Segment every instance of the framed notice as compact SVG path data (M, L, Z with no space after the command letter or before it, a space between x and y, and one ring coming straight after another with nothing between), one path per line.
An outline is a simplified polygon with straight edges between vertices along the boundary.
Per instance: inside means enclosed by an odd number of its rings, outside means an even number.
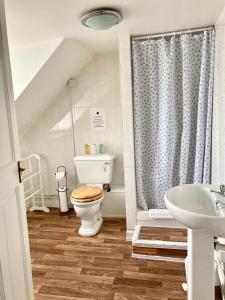
M94 130L106 130L106 121L105 112L105 108L91 108L90 111L90 115L91 129Z

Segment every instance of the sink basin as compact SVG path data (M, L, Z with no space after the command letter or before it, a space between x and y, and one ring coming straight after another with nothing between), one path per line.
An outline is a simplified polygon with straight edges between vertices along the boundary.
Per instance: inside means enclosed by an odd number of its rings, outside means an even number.
M170 188L165 195L165 202L168 209L172 216L182 224L188 228L188 248L187 271L187 278L188 300L215 300L214 286L215 282L214 265L214 237L216 236L225 237L225 217L217 215L216 204L217 194L209 192L211 189L218 190L220 188L210 185L189 184ZM220 196L220 200L225 202L225 198Z
M185 185L177 186L170 189L166 192L165 197L165 202L168 209L175 219L188 228L196 230L205 230L211 233L216 236L225 237L225 217L218 216L215 204L216 200L215 194L210 192L211 189L219 190L220 189L212 185L190 184Z

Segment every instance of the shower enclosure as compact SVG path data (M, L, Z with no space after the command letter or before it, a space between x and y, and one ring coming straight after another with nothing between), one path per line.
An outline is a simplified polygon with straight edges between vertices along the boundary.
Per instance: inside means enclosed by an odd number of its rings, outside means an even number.
M152 38L132 38L133 87L134 131L136 178L137 201L140 208L146 210L153 208L165 208L163 196L168 188L181 184L192 183L210 183L211 177L211 143L212 121L213 78L214 64L214 45L215 33L213 28L209 28L192 32Z
M126 208L127 230L127 239L131 239L136 225L141 225L173 227L182 226L177 221L164 215L163 211L160 207L159 209L161 213L160 219L155 216L155 218L149 218L149 211L142 208L137 204L136 175L136 167L134 143L134 94L133 77L134 69L133 62L132 40L135 38L131 38L130 33L128 29L124 29L124 31L120 33L119 40L120 68L120 77L121 95L123 119L123 128L124 164L125 183L126 201ZM204 34L204 31L198 29L195 33L192 29L192 33L188 30L186 39L195 40L195 35L198 40L199 33L203 38ZM214 33L213 28L206 28L206 31L205 35L212 38L211 43L207 38L207 44L214 44ZM174 33L165 35L165 41L169 42L174 37ZM151 37L145 37L144 41L140 39L138 41L146 44L151 41ZM178 40L181 34L176 33L174 43ZM150 150L143 147L143 153ZM160 40L159 36L153 41ZM149 83L146 77L146 84ZM161 110L165 110L164 105ZM214 53L212 50L212 59ZM164 52L168 55L168 51ZM164 185L162 181L160 185ZM200 57L198 61L201 61ZM147 209L148 206L144 208ZM170 72L168 76L170 76Z

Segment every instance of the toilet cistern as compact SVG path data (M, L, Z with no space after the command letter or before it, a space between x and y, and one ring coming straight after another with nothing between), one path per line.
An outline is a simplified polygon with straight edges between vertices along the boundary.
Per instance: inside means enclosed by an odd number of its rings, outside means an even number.
M104 196L103 184L110 184L112 180L113 166L113 161L115 158L115 156L111 154L92 154L83 155L79 155L74 158L75 165L78 179L81 186L74 190L71 194L71 201L74 207L74 209L77 215L81 220L81 225L79 229L79 234L83 236L91 236L96 234L100 230L103 220L100 209L102 201Z

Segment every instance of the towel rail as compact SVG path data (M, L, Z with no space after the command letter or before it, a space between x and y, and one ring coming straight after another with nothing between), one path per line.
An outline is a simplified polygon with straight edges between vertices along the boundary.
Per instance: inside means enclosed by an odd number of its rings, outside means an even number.
M29 211L40 210L47 212L49 212L49 210L45 204L44 198L43 187L42 175L41 164L41 157L37 154L32 154L22 159L21 160L27 168L28 172L24 174L22 178L22 182L24 187L24 195L25 201L29 200L30 199L32 200L32 204L30 208L29 207ZM39 194L40 196L41 201L40 205L37 205L36 200L37 202L37 197L33 197Z

